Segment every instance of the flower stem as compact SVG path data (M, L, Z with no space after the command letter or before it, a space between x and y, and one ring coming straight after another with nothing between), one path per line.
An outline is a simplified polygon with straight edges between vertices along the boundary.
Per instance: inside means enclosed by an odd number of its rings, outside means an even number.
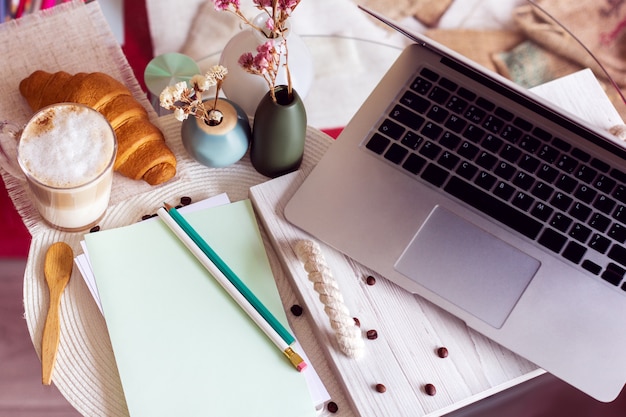
M289 100L291 100L293 88L292 87L292 81L290 69L288 64L289 60L289 51L287 45L287 37L284 37L285 55L285 63L284 65L287 79L288 95Z

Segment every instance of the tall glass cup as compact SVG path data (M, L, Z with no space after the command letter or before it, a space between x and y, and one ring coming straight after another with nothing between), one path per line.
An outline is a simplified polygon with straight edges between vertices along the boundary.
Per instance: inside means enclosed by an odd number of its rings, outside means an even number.
M3 168L19 179L26 179L33 203L44 220L55 228L68 231L80 231L94 226L103 216L108 205L112 186L113 168L117 150L117 142L114 131L104 116L91 108L77 103L59 103L40 109L22 128L8 122L0 122L0 147Z

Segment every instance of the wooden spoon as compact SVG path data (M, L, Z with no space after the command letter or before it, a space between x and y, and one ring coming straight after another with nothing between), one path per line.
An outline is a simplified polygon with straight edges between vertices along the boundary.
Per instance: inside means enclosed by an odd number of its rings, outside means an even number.
M50 385L58 348L60 337L60 326L59 311L61 296L70 279L73 266L73 252L70 246L62 242L58 242L51 245L47 251L44 264L44 273L50 294L50 300L48 312L43 332L42 343L42 383L45 385Z

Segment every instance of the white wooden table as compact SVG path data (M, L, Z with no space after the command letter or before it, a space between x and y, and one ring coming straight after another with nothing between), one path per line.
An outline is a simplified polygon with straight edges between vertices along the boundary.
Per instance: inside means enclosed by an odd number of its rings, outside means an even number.
M469 329L463 323L421 299L405 292L379 277L376 286L367 286L362 278L370 273L337 253L325 250L335 275L339 278L351 311L360 320L364 330L377 329L379 338L366 343L366 356L357 362L338 353L324 316L299 263L295 261L291 245L300 232L281 223L279 208L288 194L283 188L296 186L286 177L287 184L272 183L254 198L266 224L266 243L285 309L296 303L303 303L307 313L299 318L288 314L293 329L339 408L338 416L411 416L440 415L541 373L535 366ZM104 321L86 286L75 271L62 300L62 333L54 381L60 391L76 409L86 416L127 416L128 412ZM136 221L167 199L188 195L196 201L226 191L233 201L248 197L248 189L267 180L253 170L247 157L230 168L210 170L197 164L187 156L180 142L180 123L169 115L159 119L168 142L179 158L179 171L175 180L155 188L117 178L110 209L100 225L103 229L122 226ZM80 234L69 234L38 226L32 242L24 280L25 319L36 351L40 353L41 337L48 297L42 272L43 252L52 241L63 240L80 253ZM598 101L582 109L582 114L602 129L621 122L609 102L595 89L585 91L595 83L583 74L548 87L544 95L556 96L555 91L567 93L558 100L563 103L590 103L590 97L599 97ZM310 129L302 173L312 168L332 141L315 129ZM440 345L449 348L450 356L444 360L434 353ZM423 391L426 383L433 383L438 389L437 395L429 396ZM384 395L375 391L374 385L383 383L388 388ZM336 85L325 81L319 88L330 88L330 97Z

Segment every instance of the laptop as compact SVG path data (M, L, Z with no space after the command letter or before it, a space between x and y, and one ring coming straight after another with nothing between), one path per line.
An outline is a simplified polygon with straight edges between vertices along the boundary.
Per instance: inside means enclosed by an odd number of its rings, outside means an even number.
M415 40L405 49L288 203L284 211L288 221L412 293L418 294L462 319L467 325L600 401L609 402L616 398L626 382L626 151L613 136L595 130L507 80L420 35L409 33L376 13L365 11Z

